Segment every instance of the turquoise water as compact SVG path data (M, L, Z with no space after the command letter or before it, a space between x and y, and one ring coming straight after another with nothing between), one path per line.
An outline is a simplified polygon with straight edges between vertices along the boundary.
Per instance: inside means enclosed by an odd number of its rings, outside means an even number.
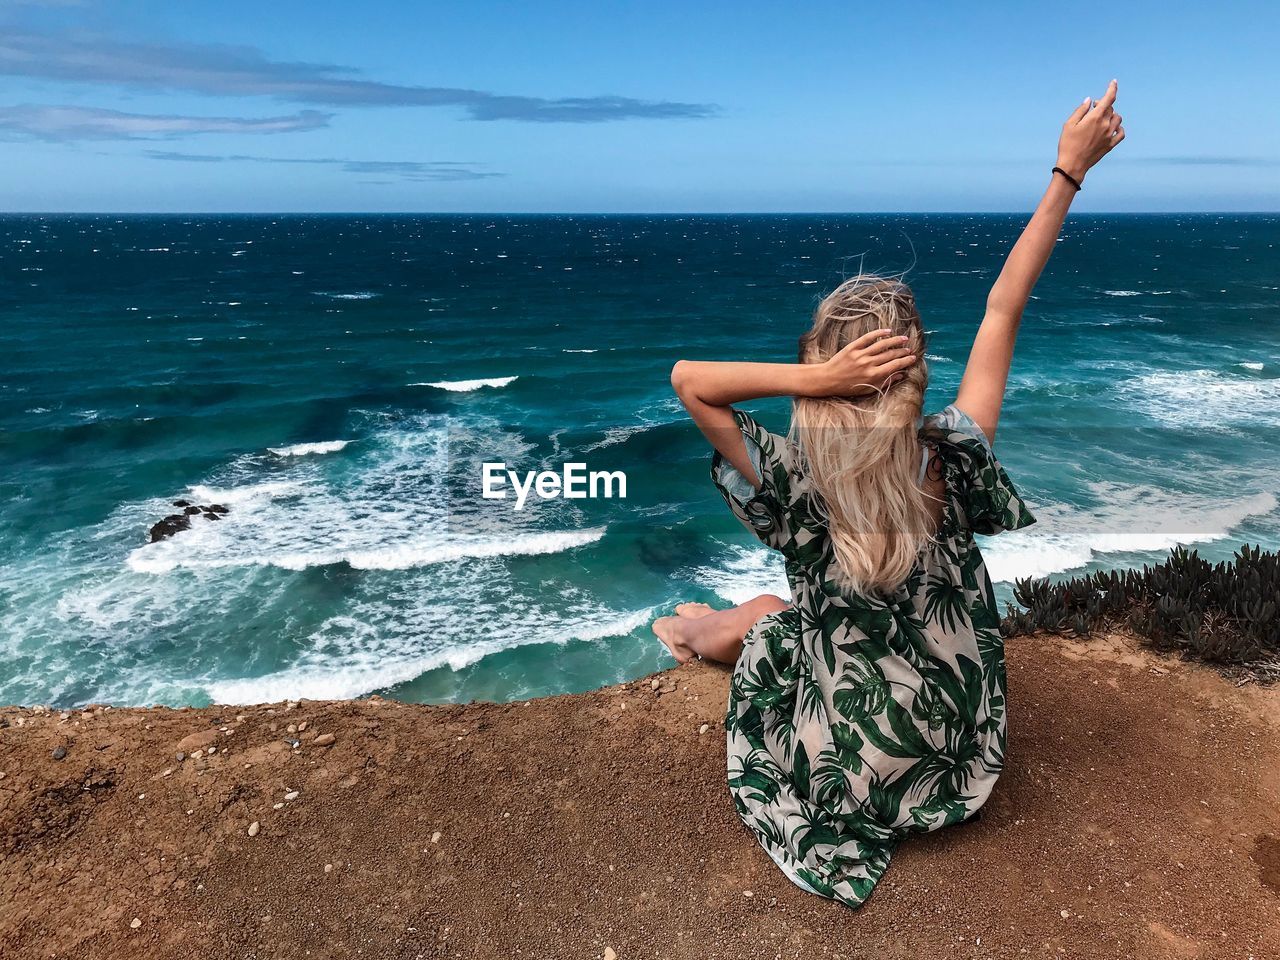
M723 604L782 587L781 567L728 514L707 480L707 450L672 398L666 376L677 358L788 359L819 294L856 268L907 269L930 333L931 407L950 401L987 291L1022 222L1005 216L532 217L0 217L0 489L0 702L175 704L357 696L375 691L415 700L510 698L589 688L671 665L646 624L683 598ZM1269 216L1075 217L1027 311L997 451L1042 522L984 546L1002 596L1015 575L1055 575L1153 560L1178 541L1224 557L1242 540L1280 547L1280 306L1280 218ZM524 471L574 461L627 474L627 499L531 500L524 510L480 497L480 462L501 460ZM152 545L146 534L178 498L226 505L228 514ZM785 430L785 403L755 405L772 428Z

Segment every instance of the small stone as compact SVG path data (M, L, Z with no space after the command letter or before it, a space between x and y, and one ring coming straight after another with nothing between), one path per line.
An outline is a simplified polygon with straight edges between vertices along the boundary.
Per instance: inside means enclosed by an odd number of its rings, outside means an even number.
M284 802L278 802L273 805L273 810L281 810L284 806Z
M699 735L705 735L710 729L709 724L704 723L700 726L698 731Z
M1065 919L1070 917L1070 912L1065 909L1060 911L1061 917Z
M603 960L617 960L617 954L612 947L606 947L603 954Z
M332 872L334 866L330 863L324 865L324 871L326 874Z
M442 836L442 832L438 830L432 834L431 843L434 844L438 843Z
M186 759L186 753L180 751L175 754L176 761L180 763Z
M292 801L297 799L299 795L299 791L296 790L288 792L284 795L284 801Z
M298 729L297 725L293 724L289 724L286 728L286 733L297 733Z
M306 721L304 721L298 724L298 732L304 732L308 725Z
M754 892L751 890L743 890L743 897L750 898L754 897Z
M260 823L257 821L253 821L249 826L247 832L248 836L253 837L257 835L260 829Z
M336 740L336 736L330 733L326 733L320 735L315 738L314 743L315 746L324 747L332 745Z
M65 747L59 744L52 752L52 760L59 761L66 757L67 751Z
M660 679L655 677L651 681L651 686L652 690L656 691L660 689L661 685Z
M130 924L131 929L137 929L142 926L142 922L140 918L134 917Z

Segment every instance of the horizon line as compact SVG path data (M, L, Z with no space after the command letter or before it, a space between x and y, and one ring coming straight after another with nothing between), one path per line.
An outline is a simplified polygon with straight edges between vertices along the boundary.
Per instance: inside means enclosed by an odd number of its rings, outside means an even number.
M1033 210L885 210L703 211L530 211L514 210L492 211L449 211L415 210L394 211L354 210L246 210L228 211L206 210L158 211L80 210L0 211L0 217L41 216L424 216L447 217L492 216L535 216L632 217L645 216L672 217L687 216L710 217L761 216L860 216L893 215L926 216L1011 216L1030 215ZM1280 216L1280 210L1214 209L1210 210L1160 210L1144 211L1122 210L1079 211L1068 216L1208 216L1221 215Z

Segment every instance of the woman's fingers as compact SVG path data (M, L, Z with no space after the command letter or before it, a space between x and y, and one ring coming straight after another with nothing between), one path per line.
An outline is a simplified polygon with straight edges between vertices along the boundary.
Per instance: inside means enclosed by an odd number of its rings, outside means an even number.
M881 329L871 331L857 338L839 352L842 353L848 351L865 349L885 337L889 336L893 331L889 329Z
M874 375L883 379L908 368L917 361L918 355L913 352L908 352L907 354L883 363L874 370Z
M891 350L901 349L908 339L906 336L889 336L876 341L867 347L863 352L865 356L879 356L884 353Z
M1110 124L1108 130L1110 134L1114 136L1122 124L1122 116L1116 112L1111 118Z
M1082 103L1075 109L1069 117L1064 126L1071 126L1079 122L1089 111L1093 99L1087 96Z
M1112 79L1109 84L1105 93L1098 103L1098 109L1103 110L1107 110L1111 109L1115 101L1118 90L1118 80Z

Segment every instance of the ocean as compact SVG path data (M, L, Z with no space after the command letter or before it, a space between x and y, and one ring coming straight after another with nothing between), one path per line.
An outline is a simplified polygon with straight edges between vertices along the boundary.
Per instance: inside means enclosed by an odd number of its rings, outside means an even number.
M1011 216L97 216L0 217L0 703L192 705L380 694L419 702L512 699L587 689L640 676L673 663L647 626L681 599L726 604L785 587L780 563L733 520L709 482L709 451L672 396L667 375L677 358L789 360L819 296L855 270L907 271L929 331L930 410L952 400L987 292L1025 219ZM1017 576L1061 576L1157 561L1177 542L1222 559L1243 542L1280 547L1280 217L1265 215L1072 216L1025 317L996 451L1040 523L982 544L1002 600ZM627 475L626 498L484 500L480 464L558 471L566 461ZM228 511L154 544L147 532L180 499ZM785 401L751 406L771 429L786 432Z

